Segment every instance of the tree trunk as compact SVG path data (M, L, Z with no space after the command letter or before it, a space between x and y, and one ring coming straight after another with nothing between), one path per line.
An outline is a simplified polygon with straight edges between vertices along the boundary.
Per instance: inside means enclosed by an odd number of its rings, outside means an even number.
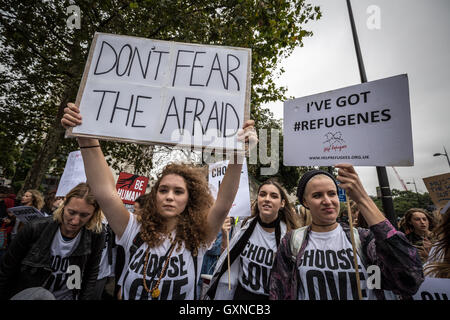
M58 112L55 118L52 126L49 130L40 151L27 174L22 188L18 193L19 198L26 190L33 189L38 189L47 170L51 161L55 156L59 146L64 137L65 131L60 122L61 119L64 113L64 109L72 97L76 96L76 88L67 88L64 92L61 102L58 108Z

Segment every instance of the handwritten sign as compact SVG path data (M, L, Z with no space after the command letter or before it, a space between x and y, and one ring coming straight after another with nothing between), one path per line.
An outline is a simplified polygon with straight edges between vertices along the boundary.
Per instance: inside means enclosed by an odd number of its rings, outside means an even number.
M424 183L427 189L434 204L438 207L444 207L450 200L450 173L443 174L424 178L423 179Z
M116 186L117 191L124 204L133 205L137 198L145 193L148 183L149 178L124 172L121 172L117 181Z
M14 207L9 209L9 211L15 215L18 220L24 223L31 221L35 219L45 217L45 215L37 209L33 207L29 206L17 206L19 207Z
M435 278L425 277L424 281L417 292L413 297L414 300L449 300L450 296L450 279L442 278Z
M69 191L80 183L86 182L86 178L83 160L80 150L69 153L64 170L60 180L56 194L56 196L60 196L64 197Z
M327 166L345 162L360 166L410 166L414 165L408 82L407 75L397 76L309 96L285 101L284 106L284 164L290 166Z
M228 216L237 217L250 216L251 214L250 194L249 189L249 183L247 166L245 158L243 163L239 186L236 196L231 209ZM225 174L229 160L218 162L209 165L209 187L214 198L216 198L221 183Z
M243 150L243 144L237 141L237 132L249 117L251 50L244 48L180 43L101 33L96 33L94 37L76 102L83 118L83 124L69 130L68 135L99 138L109 140L128 141L141 143L204 147L214 149Z

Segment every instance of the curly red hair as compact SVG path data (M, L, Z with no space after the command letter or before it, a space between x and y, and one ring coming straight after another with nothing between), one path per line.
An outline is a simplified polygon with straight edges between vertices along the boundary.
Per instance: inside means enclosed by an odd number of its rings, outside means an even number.
M146 199L142 209L137 217L138 221L142 224L141 231L141 238L151 247L160 246L169 232L165 223L165 219L157 212L156 199L157 192L162 179L167 175L174 174L182 177L185 181L188 192L188 201L185 210L180 214L176 228L176 236L175 240L179 251L184 241L186 248L196 255L201 246L207 247L207 215L214 202L213 198L210 192L205 172L200 168L185 164L177 164L173 163L166 166Z

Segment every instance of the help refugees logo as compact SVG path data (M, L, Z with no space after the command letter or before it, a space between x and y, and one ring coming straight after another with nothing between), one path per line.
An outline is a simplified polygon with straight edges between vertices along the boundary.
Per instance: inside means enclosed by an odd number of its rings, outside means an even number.
M347 148L347 145L346 145L341 132L339 131L335 133L329 132L324 135L325 139L324 144L327 144L324 148L323 152L337 151L341 151L343 149Z

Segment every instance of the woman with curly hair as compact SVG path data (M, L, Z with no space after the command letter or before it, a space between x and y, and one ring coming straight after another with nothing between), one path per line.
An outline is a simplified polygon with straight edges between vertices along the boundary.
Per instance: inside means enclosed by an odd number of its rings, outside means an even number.
M81 149L87 178L110 226L116 235L117 243L124 247L126 254L124 272L121 278L122 298L127 300L132 299L182 299L193 300L196 296L196 287L204 253L214 241L233 203L239 184L243 161L234 161L228 165L215 202L211 196L205 174L197 168L181 164L173 164L166 166L145 202L144 207L138 216L129 213L116 192L114 180L100 147L97 139L77 138ZM81 118L78 107L69 102L61 122L66 129L81 124ZM253 121L249 120L244 125L243 131L237 138L241 140L247 135L245 139L254 142Z
M269 300L269 276L277 249L281 239L287 232L300 226L300 219L282 187L276 180L268 179L259 186L257 193L257 198L253 205L251 217L247 218L234 230L230 245L230 284L231 290L228 289L228 274L227 251L223 252L216 265L209 289L206 294L205 299L236 300Z

